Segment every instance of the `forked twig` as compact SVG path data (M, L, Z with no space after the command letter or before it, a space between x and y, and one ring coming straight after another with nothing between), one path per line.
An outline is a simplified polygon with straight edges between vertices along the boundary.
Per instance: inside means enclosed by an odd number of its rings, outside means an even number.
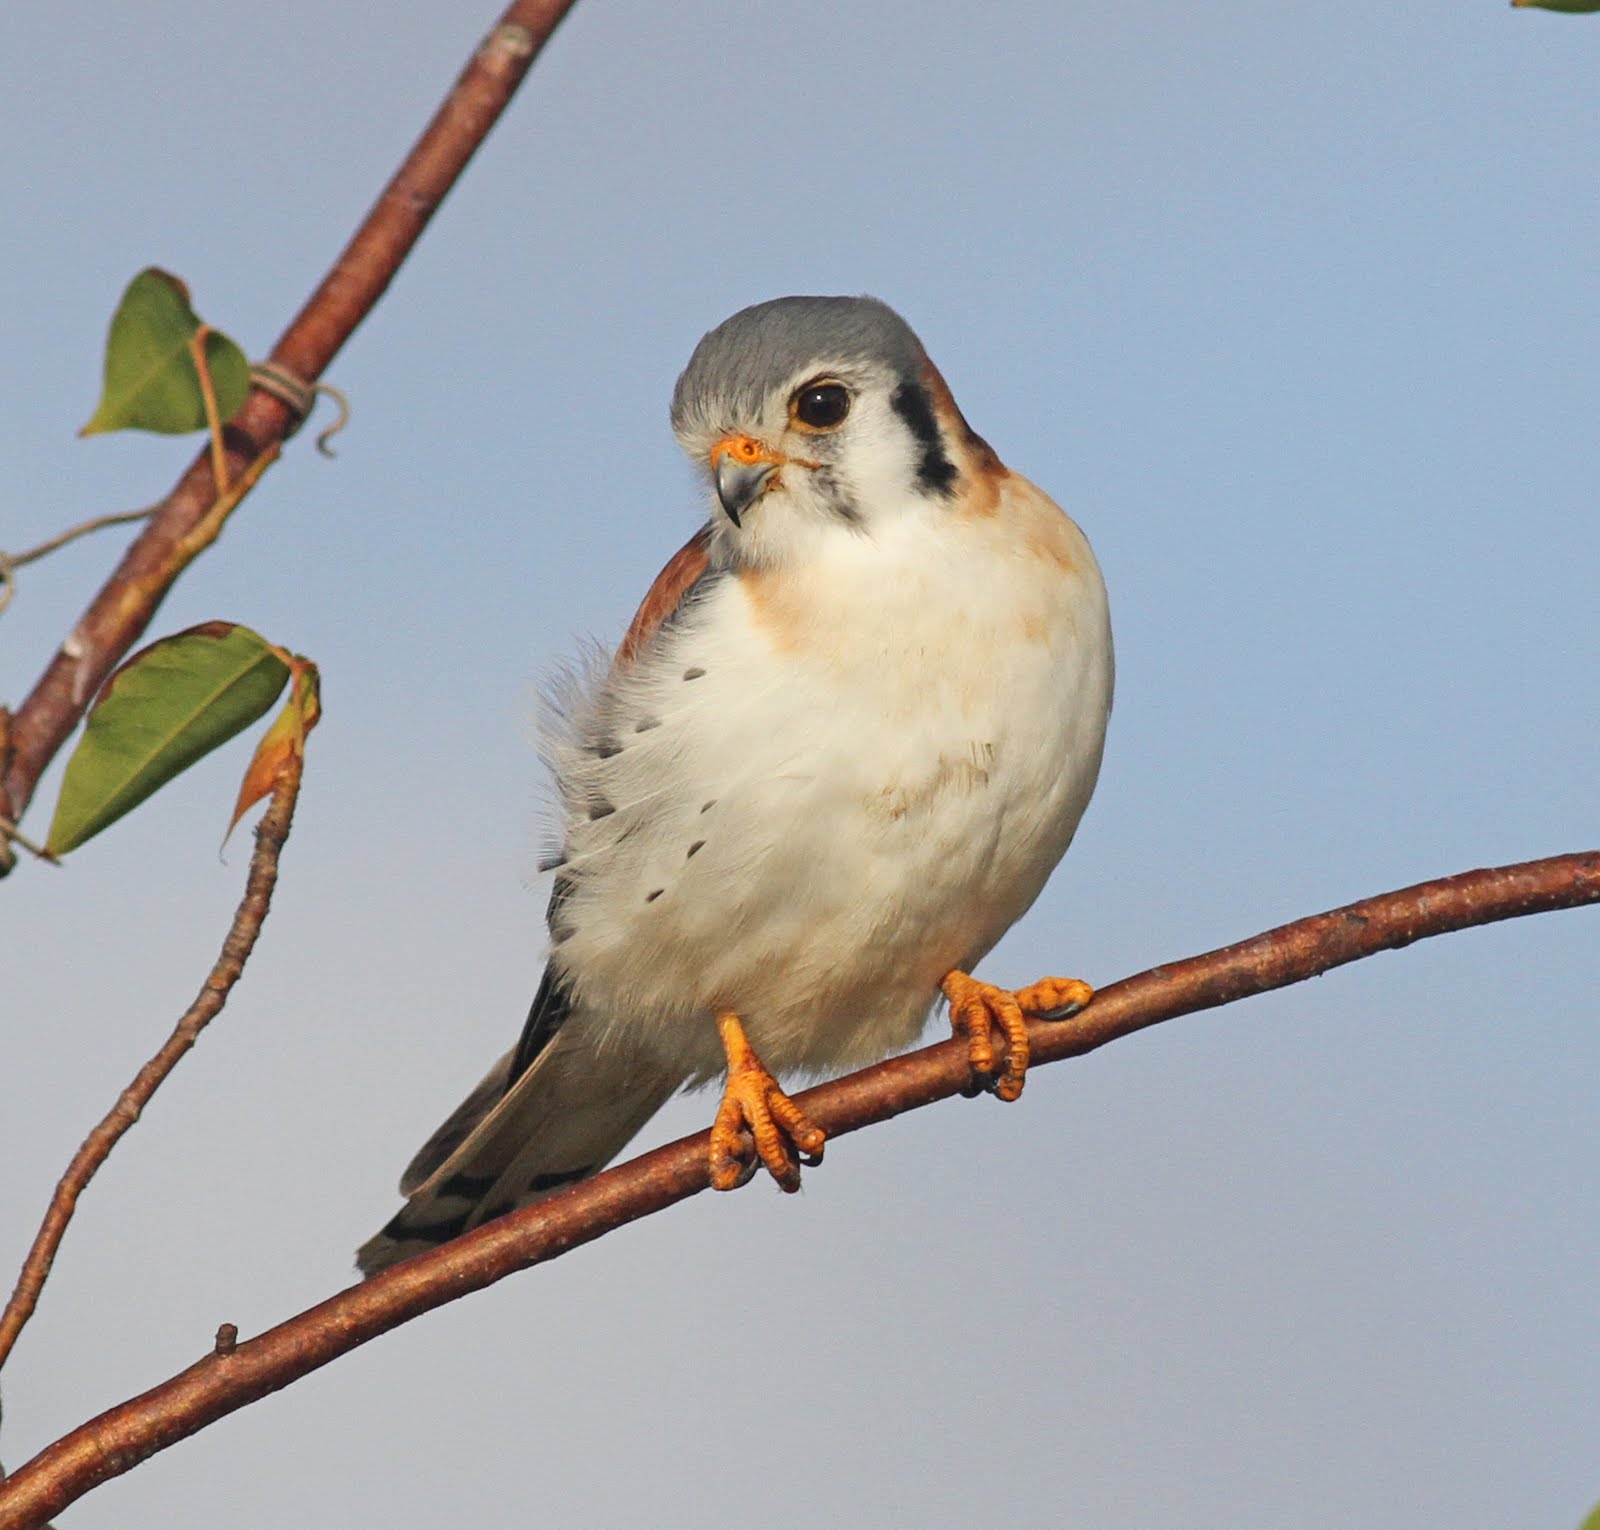
M212 513L224 501L230 510L243 496L218 493L223 477L237 485L269 464L301 416L278 392L257 385L223 433L223 448L214 458L210 444L195 458L87 608L13 718L9 756L0 760L0 816L19 822L45 769L79 722L91 698L144 631L159 604L188 563L216 537L226 516ZM377 303L452 186L501 115L542 48L576 0L514 0L475 51L431 121L322 281L272 349L270 364L311 386L357 327ZM8 868L0 854L0 876Z

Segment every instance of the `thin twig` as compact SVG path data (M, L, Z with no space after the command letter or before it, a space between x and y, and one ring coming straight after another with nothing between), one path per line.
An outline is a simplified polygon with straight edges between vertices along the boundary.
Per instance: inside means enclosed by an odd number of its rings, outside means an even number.
M13 842L38 859L49 864L57 866L61 864L58 857L23 834L17 826L8 819L0 816L0 842L8 841Z
M185 1371L75 1429L25 1465L0 1490L0 1530L29 1530L110 1477L414 1317L707 1189L709 1133L702 1133L648 1153L359 1284L223 1354L213 1349ZM1431 881L1300 920L1224 949L1145 972L1100 991L1084 1012L1066 1023L1034 1022L1029 1027L1035 1065L1086 1052L1158 1022L1304 980L1343 964L1434 935L1510 918L1600 902L1600 849ZM944 1042L798 1095L797 1104L833 1137L960 1093L970 1080L965 1044Z
M36 546L21 553L7 555L7 562L15 569L40 559L76 539L101 529L147 519L155 513L159 506L150 506L143 509L102 515L78 524Z
M315 292L275 345L269 361L309 384L314 383L390 283L439 206L509 102L537 55L576 0L514 0L475 52L434 117ZM211 513L218 500L218 475L208 446L199 453L91 603L15 715L12 754L0 779L0 815L19 822L43 772L70 734L101 684L140 637L173 582L222 527ZM226 473L235 479L270 462L299 416L283 399L258 386L225 430Z
M15 591L15 570L43 557L80 537L101 529L151 517L159 507L153 506L143 510L117 513L100 516L74 526L41 544L18 554L10 554L0 551L0 614L9 606Z
M0 1319L0 1368L5 1362L34 1310L80 1196L124 1133L137 1121L144 1107L208 1024L222 1009L250 954L266 916L277 877L279 856L290 829L302 771L300 756L291 753L279 774L270 804L259 823L245 890L217 959L195 999L160 1049L140 1070L109 1112L82 1144L57 1185L44 1218Z

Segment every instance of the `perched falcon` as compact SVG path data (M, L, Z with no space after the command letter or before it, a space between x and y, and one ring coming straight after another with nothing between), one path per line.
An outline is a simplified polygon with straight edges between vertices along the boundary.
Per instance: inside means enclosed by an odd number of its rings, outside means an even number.
M680 444L708 479L710 519L665 566L607 667L575 685L548 742L566 829L548 912L550 957L520 1040L417 1154L400 1183L407 1203L357 1255L367 1275L602 1169L676 1090L727 1075L710 1142L710 1183L733 1189L761 1162L786 1191L823 1151L823 1137L776 1082L863 1066L913 1042L942 992L978 1080L1005 1100L1020 1094L1029 1053L1025 1016L1071 1014L1091 996L1081 981L1048 979L1013 994L970 977L971 970L1033 902L1072 838L1096 783L1113 689L1112 644L1102 575L1079 527L972 432L911 328L873 298L789 297L746 308L703 337L675 388L671 421Z

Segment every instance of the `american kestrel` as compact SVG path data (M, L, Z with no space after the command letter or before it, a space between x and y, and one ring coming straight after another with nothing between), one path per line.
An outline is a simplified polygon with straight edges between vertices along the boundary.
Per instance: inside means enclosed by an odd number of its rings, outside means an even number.
M823 1152L823 1134L780 1089L776 1077L813 1076L865 1065L913 1042L942 991L978 1082L1008 1101L1020 1094L1029 1055L1025 1016L1065 1016L1089 1000L1087 984L1052 978L1013 993L973 979L971 970L1034 901L1071 840L1095 786L1113 692L1112 643L1102 574L1079 527L972 431L911 328L873 298L787 297L742 310L702 338L675 388L671 419L678 441L708 480L710 519L664 567L607 666L573 682L546 740L566 829L548 910L550 956L520 1040L417 1154L400 1183L407 1204L357 1254L367 1275L601 1170L676 1090L727 1074L710 1141L710 1183L734 1189L761 1163L786 1191Z

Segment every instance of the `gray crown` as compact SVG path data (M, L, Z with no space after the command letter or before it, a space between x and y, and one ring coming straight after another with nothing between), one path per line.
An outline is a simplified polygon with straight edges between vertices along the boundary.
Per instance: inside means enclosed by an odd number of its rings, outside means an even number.
M885 364L901 382L917 381L928 358L913 330L887 305L871 297L790 296L751 306L733 315L702 338L675 386L671 421L676 432L750 419L757 415L771 391L813 367L820 371L867 361Z

